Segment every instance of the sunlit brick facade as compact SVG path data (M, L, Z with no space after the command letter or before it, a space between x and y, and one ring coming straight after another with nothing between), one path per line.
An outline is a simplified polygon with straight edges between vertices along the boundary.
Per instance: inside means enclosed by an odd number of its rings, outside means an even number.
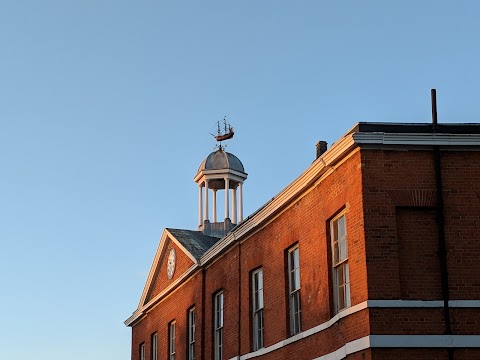
M137 309L125 323L132 328L132 360L182 359L330 359L443 359L447 360L480 359L480 125L464 124L444 124L434 128L429 124L389 124L359 123L312 163L300 176L270 201L220 238L192 230L165 229Z

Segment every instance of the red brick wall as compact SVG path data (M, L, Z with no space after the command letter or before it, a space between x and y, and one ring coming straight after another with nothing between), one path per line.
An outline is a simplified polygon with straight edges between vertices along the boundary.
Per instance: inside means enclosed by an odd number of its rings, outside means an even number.
M146 360L151 359L150 348L151 350L151 334L158 331L158 359L166 359L168 346L168 325L172 320L176 320L176 354L179 359L186 359L187 329L187 312L190 307L195 305L197 310L197 327L196 350L197 354L200 354L200 331L202 324L201 312L202 302L202 273L198 272L197 274L188 280L187 284L181 287L170 296L164 299L160 304L155 307L138 323L132 327L132 359L135 360L139 359L139 344L144 341L146 345Z
M442 159L444 189L446 193L445 200L445 219L449 278L451 299L480 299L480 175L480 152L448 152L443 154Z
M363 194L365 209L365 236L367 244L368 276L368 290L370 299L401 299L400 272L397 225L397 216L395 203L389 195L388 191L397 189L412 190L435 189L435 183L432 152L426 151L397 151L375 150L362 150L363 180Z
M239 345L239 317L240 321L240 352L244 354L251 351L250 275L252 270L262 266L264 283L265 346L270 346L289 337L287 294L285 272L285 251L294 244L299 244L301 283L302 332L327 321L334 315L332 309L330 243L328 221L341 210L346 210L350 276L352 306L367 300L367 288L363 226L360 155L357 151L328 177L304 196L296 201L267 225L240 245L236 244L220 258L206 268L205 297L205 359L213 358L213 294L222 289L224 293L224 358L228 359L238 354ZM178 344L186 344L186 315L188 307L201 302L201 275L199 274L153 309L143 320L133 327L132 351L134 360L138 358L138 345L145 340L148 360L150 353L150 335L158 330L160 359L168 347L168 322L177 319L177 355L183 359L185 355L184 346ZM327 330L268 354L264 358L278 359L282 358L289 359L319 356L338 349L347 342L368 335L368 310L364 310L340 321ZM154 288L154 295L167 285L165 264L162 264ZM191 264L182 260L181 251L177 251L177 276ZM201 313L197 310L197 354L200 354L200 335Z
M238 256L237 249L234 248L215 262L214 264L206 269L205 306L205 359L213 359L213 326L214 294L222 289L224 296L224 302L223 355L224 359L229 359L237 354L238 312L239 308L238 303Z
M365 215L365 235L367 244L368 282L369 299L442 300L440 266L438 255L438 231L435 210L435 196L427 196L422 200L416 198L419 194L434 195L435 187L433 151L406 151L362 150ZM442 152L442 179L444 195L445 232L450 299L467 300L480 298L480 183L480 152ZM370 309L372 334L441 334L445 331L443 309ZM450 309L453 334L480 334L480 321L477 309Z
M477 308L453 308L450 309L452 329L453 334L460 335L480 335L480 310Z
M448 360L448 353L446 349L410 349L406 348L382 349L375 348L371 350L372 360L434 360ZM466 358L462 360L466 360Z
M423 274L417 268L409 273L400 275L398 232L413 227L404 221L416 221L403 219L400 210L400 221L397 225L398 211L395 202L389 194L390 189L413 190L435 190L433 151L406 151L362 150L365 214L365 234L367 241L367 249L369 284L369 298L374 299L386 299L415 298L416 294L401 293L401 278L415 277L416 281L421 281L428 285L433 282L432 274L437 273L438 283L441 279L432 258L433 242L429 236L421 245L428 243L427 249L422 249L411 244L403 244L413 247L412 252L419 250L425 252L423 255L428 257ZM451 299L478 299L480 295L480 262L477 261L480 255L480 152L456 152L442 152L442 179L444 192L445 214L445 227L448 257L448 267ZM421 295L431 299L439 298L440 293L438 287L427 285L431 287ZM436 231L433 223L424 219L422 224L432 232ZM413 236L417 238L423 234L419 233ZM413 234L405 234L408 239Z
M266 226L240 245L236 244L220 258L206 268L205 297L205 360L213 357L213 294L222 288L224 293L224 358L228 359L238 354L239 332L239 315L240 319L240 353L251 352L250 273L256 268L263 266L264 285L265 346L270 346L289 337L287 294L285 279L285 251L294 244L299 244L301 283L302 331L306 330L329 320L333 315L332 304L330 260L331 256L328 221L342 209L346 209L352 306L367 300L367 289L362 209L360 153L356 152L353 156L340 165L331 175L274 219ZM177 318L177 344L185 344L186 311L192 304L200 302L201 280L190 280L188 285L184 286L172 296L166 299L133 328L133 353L137 352L139 343L145 340L148 357L150 336L157 328L159 332L159 351L167 351L167 324ZM369 334L368 312L364 310L340 321L327 330L269 354L267 358L289 358L291 351L300 351L300 358L304 358L308 352L314 357L336 350L347 342ZM163 263L155 290L168 284ZM176 277L181 271L180 253L177 249L177 266ZM177 348L177 354L183 354L184 349ZM197 312L197 318L199 324L201 315Z
M371 350L372 356L371 360L413 360L411 359L420 360L448 360L448 349L410 349L406 348L396 349L378 349L376 348ZM454 360L480 360L480 349L451 349Z
M238 319L240 310L240 340L241 354L251 352L251 314L250 310L251 296L250 272L259 267L263 268L264 291L265 347L270 346L289 337L288 316L288 302L285 272L286 268L285 253L293 244L299 244L301 283L302 326L303 331L325 322L333 316L332 305L330 259L330 246L328 220L341 210L346 208L352 306L367 300L367 290L364 241L361 190L361 168L359 164L360 154L357 152L310 192L295 202L266 226L243 242L240 246L236 245L206 270L207 285L206 290L206 300L211 303L213 294L219 289L223 289L225 298L225 340L224 357L228 359L238 354ZM299 343L295 343L265 356L265 358L281 358L283 353L288 354L299 346L311 352L312 357L321 355L337 349L347 342L368 334L368 313L365 311L339 321L338 324L325 331ZM213 303L206 306L206 359L211 358L213 343L212 315ZM239 286L239 253L241 253L240 288L241 300L238 306Z
M434 335L443 334L445 330L443 312L443 308L370 308L370 315L371 334L382 335L394 334L405 335Z
M133 360L138 359L138 344L145 340L148 360L150 348L150 335L157 330L159 334L159 358L165 358L167 349L167 324L175 318L177 322L177 354L180 359L185 358L188 307L197 304L197 355L201 355L201 329L205 328L204 359L211 359L213 347L213 294L222 289L224 293L224 358L228 359L237 355L251 352L251 295L250 275L252 270L263 266L264 291L265 347L270 346L289 337L287 288L285 278L285 251L294 244L299 245L301 283L302 332L330 320L333 315L332 297L331 250L328 221L341 210L346 210L348 254L352 306L369 299L441 299L436 229L432 205L435 183L432 151L418 151L360 150L353 153L351 157L331 169L331 174L298 199L241 244L236 243L206 269L204 315L202 319L202 276L200 272L172 295L165 299L133 327L132 348ZM442 155L445 202L445 222L451 299L478 299L480 295L480 184L480 154L472 152L449 152ZM370 334L441 334L444 330L443 310L439 308L417 309L374 309L364 310L342 319L326 330L265 355L262 359L301 359L317 357L338 349L346 343ZM373 349L350 355L349 359L446 359L446 349ZM480 318L476 309L452 309L452 328L455 334L480 334ZM191 265L177 249L177 276ZM165 264L161 265L154 293L166 286ZM461 354L475 357L479 352L455 349L455 359L461 359ZM418 200L417 194L427 194L428 199Z
M399 271L400 283L401 299L410 300L423 300L442 299L442 291L440 279L440 262L437 254L438 250L438 235L435 210L430 208L400 208L396 208Z

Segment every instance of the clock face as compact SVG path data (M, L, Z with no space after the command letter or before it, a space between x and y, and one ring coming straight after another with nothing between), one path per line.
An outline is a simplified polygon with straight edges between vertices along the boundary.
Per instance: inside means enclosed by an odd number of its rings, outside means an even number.
M174 247L172 248L169 253L167 263L167 273L168 279L171 279L173 276L175 269L176 256Z

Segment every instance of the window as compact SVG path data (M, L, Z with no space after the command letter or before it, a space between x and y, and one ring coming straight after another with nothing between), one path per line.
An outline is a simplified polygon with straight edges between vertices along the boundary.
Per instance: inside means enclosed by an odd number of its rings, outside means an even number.
M289 293L289 304L290 326L290 335L295 335L301 331L301 313L300 290L300 280L299 257L299 250L298 245L288 250L288 271Z
M175 325L176 325L175 321L172 321L169 325L169 360L175 360Z
M195 358L195 334L196 316L195 309L194 307L189 309L188 314L188 360L194 360Z
M264 315L263 288L263 270L260 268L252 273L252 303L253 327L252 331L253 339L253 352L263 347Z
M349 278L348 255L346 232L346 217L344 212L336 217L331 222L332 258L333 274L334 305L336 313L345 308L350 307L350 287Z
M223 292L220 292L215 295L214 300L214 360L222 360L223 334L223 320L224 296Z
M151 337L151 359L153 360L157 360L158 355L158 338L157 333L153 333Z
M141 360L145 360L145 343L141 343L140 345L139 352L139 359Z

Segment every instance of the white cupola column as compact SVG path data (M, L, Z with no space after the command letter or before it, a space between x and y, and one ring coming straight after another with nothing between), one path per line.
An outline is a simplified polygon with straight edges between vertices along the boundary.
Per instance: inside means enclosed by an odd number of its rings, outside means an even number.
M240 182L239 185L239 223L243 221L243 199L242 186L242 182Z
M228 177L223 178L225 179L225 219L228 218L229 218L229 181Z
M198 185L199 193L199 206L198 210L199 218L198 217L199 222L199 226L201 226L203 223L203 195L202 197L203 185L201 184Z
M208 194L209 189L208 186L208 180L205 180L205 208L204 212L205 220L207 220L208 222L209 218L208 214L209 212L209 208L208 203L209 205Z
M217 189L213 189L213 202L212 206L213 208L212 219L213 223L216 223L217 219L217 210L216 206L217 200L216 196L217 192Z
M234 188L231 190L232 196L232 223L236 224L237 222L237 209L236 192L236 188Z

